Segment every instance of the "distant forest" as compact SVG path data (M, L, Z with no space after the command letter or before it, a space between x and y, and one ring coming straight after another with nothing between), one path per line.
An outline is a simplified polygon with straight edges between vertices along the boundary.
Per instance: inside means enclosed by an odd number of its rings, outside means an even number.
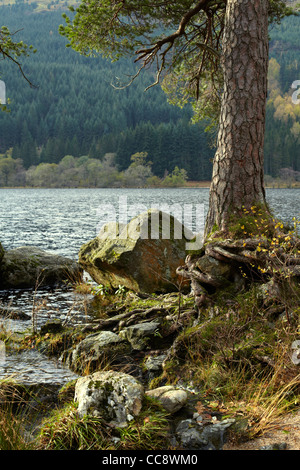
M1 168L7 167L2 160L15 160L15 170L9 170L20 174L26 170L28 175L40 174L38 166L43 163L59 165L65 156L72 156L73 160L63 160L76 167L85 160L76 160L84 156L94 161L98 160L105 166L109 155L110 165L123 175L132 164L131 156L143 152L151 166L151 177L155 176L162 181L169 175L175 178L176 172L185 169L184 178L201 181L210 179L214 152L211 135L205 132L207 122L191 123L192 111L189 105L182 109L168 103L166 95L158 85L145 92L145 88L154 81L151 72L144 73L128 88L117 90L110 84L125 80L136 71L133 61L129 59L113 63L102 58L86 58L65 47L66 41L58 34L58 26L63 23L62 10L35 11L36 4L27 5L20 0L17 5L0 7L1 22L13 32L21 29L17 36L28 44L32 44L38 52L23 60L24 71L36 88L30 88L15 66L7 61L1 63L0 70L2 80L6 83L7 95L10 99L10 113L0 112L0 186L11 184L9 179L1 174ZM282 24L271 29L270 61L270 90L268 98L265 149L265 173L277 178L282 168L289 168L297 174L300 170L300 105L293 105L291 99L291 83L300 79L299 60L299 32L300 18L289 17ZM56 1L52 1L47 8L55 8Z

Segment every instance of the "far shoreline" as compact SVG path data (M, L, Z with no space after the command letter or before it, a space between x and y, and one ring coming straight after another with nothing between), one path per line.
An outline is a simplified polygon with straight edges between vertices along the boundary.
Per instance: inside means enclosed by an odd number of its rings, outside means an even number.
M80 186L70 186L66 187L54 186L7 186L0 187L0 191L2 189L117 189L180 189L210 189L211 181L189 181L183 186L152 186L138 187L134 186L114 187L113 186L109 187ZM300 182L287 183L281 182L276 182L269 184L265 184L265 189L300 189Z

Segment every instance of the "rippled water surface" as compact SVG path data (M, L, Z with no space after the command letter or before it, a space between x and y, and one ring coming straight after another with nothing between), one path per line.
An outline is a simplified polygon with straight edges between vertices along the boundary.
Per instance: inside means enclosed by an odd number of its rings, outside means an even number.
M32 349L21 353L13 354L7 354L4 361L0 361L0 378L9 378L25 385L35 384L38 383L56 385L61 385L78 377L78 376L62 364L59 360L47 358L36 350Z
M66 256L77 257L78 250L82 244L95 237L100 226L107 221L117 219L128 221L133 216L153 206L158 206L162 209L164 204L174 208L176 204L187 210L196 211L196 205L204 204L207 211L208 189L195 189L109 189L0 189L0 239L4 247L8 249L23 245L34 245Z
M137 213L154 206L164 209L164 204L172 208L179 207L186 216L186 224L193 230L197 229L195 222L189 215L190 210L195 217L197 206L204 205L204 215L207 211L209 190L204 188L189 188L179 189L174 189L0 189L0 239L5 249L9 249L24 245L32 245L70 257L76 258L81 245L96 236L99 226L109 220L117 219L128 220ZM300 209L300 189L267 189L267 199L276 216L286 221L291 221L293 216L299 215Z
M204 219L208 206L209 189L180 189L0 189L0 241L6 250L25 245L37 246L45 250L75 259L82 244L95 237L101 225L110 220L128 221L135 215L151 207L156 207L168 213L168 209L194 231L200 231L203 227ZM39 304L38 325L50 318L59 318L63 321L70 321L76 324L88 320L83 299L72 291L60 289L53 291L43 289L36 293L30 290L0 291L0 305L28 315L28 320L7 320L6 327L17 331L30 329L32 325L32 311ZM65 381L72 375L66 368L54 361L50 361L36 352L31 351L19 356L7 356L4 364L0 364L0 378L16 373L21 375L22 380L48 382ZM300 189L267 189L267 199L276 216L286 222L291 222L294 216L300 217Z

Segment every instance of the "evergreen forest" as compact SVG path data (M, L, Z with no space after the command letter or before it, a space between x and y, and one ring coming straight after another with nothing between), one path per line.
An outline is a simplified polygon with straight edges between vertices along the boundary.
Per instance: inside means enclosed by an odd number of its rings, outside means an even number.
M182 184L185 180L200 181L210 181L214 151L214 135L205 131L208 122L192 122L193 112L189 104L182 109L169 103L168 98L159 85L144 91L155 80L151 69L141 74L131 86L120 89L117 85L128 82L137 69L132 60L124 58L115 63L101 57L83 57L66 46L66 40L58 32L59 27L64 21L62 14L67 5L54 0L43 9L36 3L27 4L22 0L15 4L0 7L1 24L6 26L26 43L34 46L37 52L22 60L23 72L34 86L30 86L12 61L2 61L0 68L1 80L5 81L9 112L0 112L0 186L53 186L86 185L90 186L129 185L136 183L158 185L164 182L169 185ZM265 172L270 179L288 174L291 178L300 179L300 105L292 102L292 82L300 80L299 59L299 17L287 17L281 25L271 27L269 87L265 147ZM139 160L135 155L143 155Z

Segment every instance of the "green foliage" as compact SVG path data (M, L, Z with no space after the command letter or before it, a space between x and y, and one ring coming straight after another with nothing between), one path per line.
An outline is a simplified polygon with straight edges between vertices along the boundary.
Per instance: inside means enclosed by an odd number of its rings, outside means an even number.
M8 149L13 148L13 158L21 158L26 169L43 162L58 164L65 155L72 155L77 158L83 155L102 160L106 153L115 153L119 170L126 170L131 163L130 156L138 152L147 152L152 164L152 172L160 178L178 166L187 170L189 177L209 180L211 171L211 160L213 153L204 134L205 124L199 123L196 127L189 124L192 113L190 106L181 111L168 103L165 95L159 87L152 88L145 94L144 90L151 82L153 76L151 70L143 74L133 87L122 90L115 89L110 84L116 82L116 77L128 77L136 72L136 68L130 61L123 59L114 64L102 58L86 58L65 47L66 41L57 33L62 11L49 11L38 14L29 4L0 7L2 21L8 24L11 30L17 30L22 24L24 41L38 44L38 51L26 59L26 73L38 88L30 88L12 64L6 63L2 79L6 82L7 94L11 98L10 113L0 113L1 140L0 153L4 154Z
M163 186L172 187L177 187L184 186L187 180L187 174L186 170L182 169L180 169L176 166L171 175L167 175L163 180L162 184Z
M244 239L259 236L266 238L274 236L275 226L275 220L271 219L268 211L262 206L254 205L248 210L243 207L243 211L241 215L236 219L232 218L232 219L229 223L228 230L230 237L236 239Z
M28 394L24 386L16 383L13 380L5 379L0 381L0 399L1 403L0 414L0 450L34 450L35 448L34 444L26 432L26 426L32 417L29 409L23 409L27 402Z
M35 53L37 49L34 49L32 45L29 46L22 41L15 41L14 36L18 31L11 33L7 26L1 26L0 31L0 55L2 55L2 60L6 59L10 61L17 66L23 77L32 85L30 81L24 73L22 66L20 62L20 57L28 56L31 52ZM0 104L0 108L5 111L7 109L5 105Z
M300 171L299 148L299 136L298 129L300 121L300 106L292 103L291 94L291 86L293 82L299 78L299 58L295 48L298 42L299 17L291 16L280 24L275 26L271 31L269 75L269 94L267 102L266 136L265 141L265 174L275 176L281 176L280 171L281 168L288 168L296 171ZM282 55L282 50L287 51Z
M194 6L193 2L182 0L171 5L170 2L141 2L134 0L129 2L109 1L101 2L101 7L83 0L71 18L64 14L66 24L60 27L61 34L68 38L70 47L84 55L100 54L118 61L120 57L137 55L140 66L139 71L153 65L157 62L157 80L153 83L158 83L163 69L167 71L164 89L171 93L171 102L182 105L198 98L209 82L209 100L212 104L210 110L218 111L219 92L220 86L219 77L220 39L223 24L226 5L223 0L214 2L214 14L206 15L205 8ZM199 117L204 118L201 106L198 106ZM201 102L205 104L206 99Z
M117 428L114 432L115 437L118 437L118 443L114 444L112 439L113 435L112 428L101 418L95 418L89 415L86 415L80 418L77 412L76 404L73 402L67 404L61 409L53 411L49 418L44 419L39 433L36 440L38 449L49 450L109 450L118 449L123 450L164 449L167 444L168 419L168 413L157 403L145 397L142 411L139 416L129 423L127 427Z
M209 127L216 125L220 109L220 100L222 85L221 61L222 35L225 22L226 4L225 0L206 1L197 3L186 0L177 1L172 3L165 1L149 1L141 2L137 0L123 1L102 1L101 5L87 0L81 0L80 5L75 9L71 6L72 18L64 14L65 26L60 25L60 33L69 40L69 46L83 55L100 54L118 61L119 57L136 55L140 68L133 79L138 76L140 71L156 64L157 72L155 84L159 82L162 72L164 72L164 89L170 96L170 101L181 106L194 101L195 119L208 119L211 123ZM279 23L284 17L292 14L292 10L281 0L269 0L269 21Z
M26 440L25 436L24 427L24 415L23 419L14 415L11 410L6 409L5 411L1 410L0 413L0 450L4 450L8 451L15 450L34 450L34 445Z
M70 155L65 156L59 163L41 163L26 170L21 159L15 159L10 156L0 156L0 187L14 187L18 186L41 187L148 187L156 186L158 187L179 186L184 186L187 179L186 170L176 167L171 174L162 179L154 176L151 170L150 162L145 162L143 157L139 158L140 154L135 154L132 164L123 172L118 170L114 162L114 154L106 154L102 161L84 156L76 158Z
M0 28L0 52L4 58L2 59L8 58L15 62L19 57L24 56L28 56L30 52L36 52L32 45L30 47L22 41L22 40L18 42L14 41L12 37L15 33L11 33L5 25Z
M0 7L1 20L11 32L23 28L19 34L25 43L38 45L37 53L25 58L24 67L25 74L38 88L31 88L21 75L16 65L9 61L3 62L0 78L5 81L10 101L10 113L0 113L0 126L1 130L0 153L7 156L9 151L13 159L23 162L23 171L18 164L16 178L11 171L8 184L1 179L0 186L24 185L24 171L43 163L58 165L67 154L79 159L82 155L101 162L92 162L89 174L92 182L88 183L86 174L77 179L79 163L64 172L68 186L74 172L74 185L97 184L92 177L92 166L99 173L105 154L115 154L115 166L120 174L131 165L131 156L139 152L147 152L151 165L152 176L143 175L147 183L159 187L164 176L171 174L175 167L186 170L188 178L194 180L210 180L214 150L210 145L210 136L204 134L206 129L211 127L219 102L213 99L211 83L204 74L199 84L199 101L192 101L186 87L186 53L174 66L172 72L166 74L162 86L168 88L168 96L158 87L154 87L145 94L144 90L153 82L153 67L145 70L137 79L135 85L120 91L110 86L137 74L137 69L130 59L122 58L114 63L99 57L90 58L79 55L70 48L65 48L66 40L58 34L62 10L38 13L34 6L20 3L16 5ZM299 172L299 156L298 119L286 121L278 118L274 101L269 99L267 109L265 152L265 171L268 175L277 176L281 168L289 167ZM271 29L270 56L278 62L280 68L277 88L284 99L293 81L299 78L299 59L297 54L299 18L290 16ZM157 17L162 11L171 31L191 2L181 1L177 13L169 2L162 2L162 10L157 9ZM54 184L55 166L39 168L36 180L33 184L38 186L38 180L47 181L47 168L49 172L48 184ZM124 183L108 170L109 178L119 187ZM151 8L152 3L128 2L132 5L139 3L139 8ZM161 24L155 34L163 34L165 28ZM192 116L201 118L198 123L191 124ZM169 105L168 101L182 105L182 109ZM216 68L214 75L216 84L219 76ZM213 90L218 93L222 87L218 85ZM283 3L275 1L274 8ZM204 114L208 119L203 121Z
M0 187L13 186L24 186L26 180L25 173L22 160L20 159L14 159L10 156L2 158L0 154Z
M148 153L146 152L138 152L131 156L130 160L132 161L131 167L144 166L151 166L151 162L147 162Z
M110 290L105 286L102 284L100 284L91 288L91 293L95 296L104 296L108 294L109 294Z
M130 422L128 426L119 429L120 437L120 442L117 449L124 450L152 450L167 449L169 445L168 440L168 432L169 428L168 413L158 402L148 397L144 397L143 409L139 416Z
M86 415L81 418L78 416L75 403L67 404L62 410L55 410L52 414L50 418L44 420L38 438L38 442L41 449L46 450L103 450L108 449L110 432L101 418L96 418Z

